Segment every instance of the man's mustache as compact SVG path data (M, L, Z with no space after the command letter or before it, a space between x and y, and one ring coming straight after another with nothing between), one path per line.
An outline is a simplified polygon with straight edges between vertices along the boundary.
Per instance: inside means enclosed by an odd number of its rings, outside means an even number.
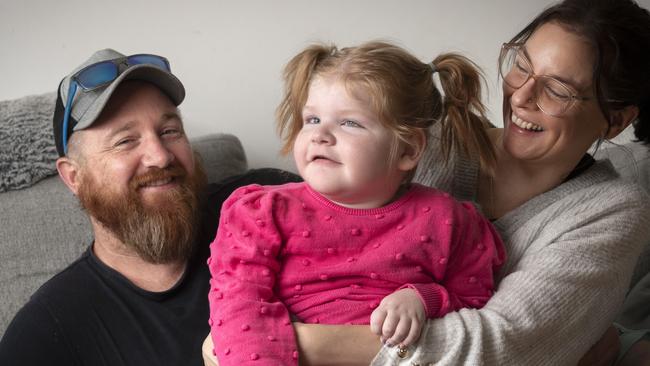
M180 183L184 181L187 176L187 171L181 166L176 164L165 168L152 167L145 173L139 175L132 178L129 184L129 186L133 192L142 187L147 186L154 182L167 180L176 181Z

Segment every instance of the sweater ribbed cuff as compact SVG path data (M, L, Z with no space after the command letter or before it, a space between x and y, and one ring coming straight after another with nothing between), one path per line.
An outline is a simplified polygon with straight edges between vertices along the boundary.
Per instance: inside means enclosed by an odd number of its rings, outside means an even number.
M435 318L440 316L441 308L443 307L444 297L442 293L440 285L431 283L432 284L406 284L400 287L400 289L407 288L415 290L423 304L428 318Z

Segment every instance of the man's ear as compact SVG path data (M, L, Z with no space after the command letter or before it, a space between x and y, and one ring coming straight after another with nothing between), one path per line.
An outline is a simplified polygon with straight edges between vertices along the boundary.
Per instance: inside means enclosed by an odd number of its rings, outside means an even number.
M56 162L56 167L59 175L62 180L67 187L77 196L80 184L80 166L78 162L68 157L60 157Z
M615 137L628 127L637 117L639 113L639 107L634 105L630 105L621 109L615 110L610 113L610 120L611 120L609 128L605 136L605 139L611 139Z
M400 154L397 165L398 169L405 172L413 170L417 165L423 153L426 146L426 136L424 130L418 130L415 134L409 138L407 143L402 142L402 147L400 150Z

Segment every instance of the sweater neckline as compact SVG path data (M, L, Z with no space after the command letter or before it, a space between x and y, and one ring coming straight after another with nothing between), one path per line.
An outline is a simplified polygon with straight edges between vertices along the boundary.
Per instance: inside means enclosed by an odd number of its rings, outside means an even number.
M386 205L376 208L363 209L351 208L346 207L333 202L314 190L308 185L308 184L303 183L308 193L320 204L328 208L343 214L357 216L363 216L385 214L397 209L410 200L416 193L422 189L422 185L411 183L404 194L398 199Z
M178 290L185 282L189 274L191 264L188 262L182 275L176 283L170 288L166 290L157 292L143 289L136 285L132 282L120 272L112 268L100 260L95 254L92 248L94 244L94 242L86 251L85 255L92 264L93 267L102 272L105 279L122 283L123 285L142 296L153 300L160 301L165 299Z
M593 164L578 175L545 192L531 198L516 208L507 213L501 217L493 221L493 224L498 227L503 234L509 229L517 229L521 223L525 222L548 206L575 192L588 187L611 179L615 179L618 176L609 160L595 161Z

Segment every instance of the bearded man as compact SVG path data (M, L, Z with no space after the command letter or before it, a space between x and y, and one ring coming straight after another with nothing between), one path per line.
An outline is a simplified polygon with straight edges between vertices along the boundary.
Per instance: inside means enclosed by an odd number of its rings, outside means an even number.
M209 331L207 295L210 277L206 264L210 243L214 237L221 203L238 186L251 183L278 184L297 179L293 175L269 169L254 171L214 186L206 186L206 176L187 139L178 107L185 95L183 84L171 73L169 62L163 57L146 53L129 56L107 49L96 53L60 82L53 122L55 141L60 157L56 164L59 175L89 216L95 240L80 258L41 287L18 313L8 328L0 344L0 364L20 365L202 365L201 343Z

